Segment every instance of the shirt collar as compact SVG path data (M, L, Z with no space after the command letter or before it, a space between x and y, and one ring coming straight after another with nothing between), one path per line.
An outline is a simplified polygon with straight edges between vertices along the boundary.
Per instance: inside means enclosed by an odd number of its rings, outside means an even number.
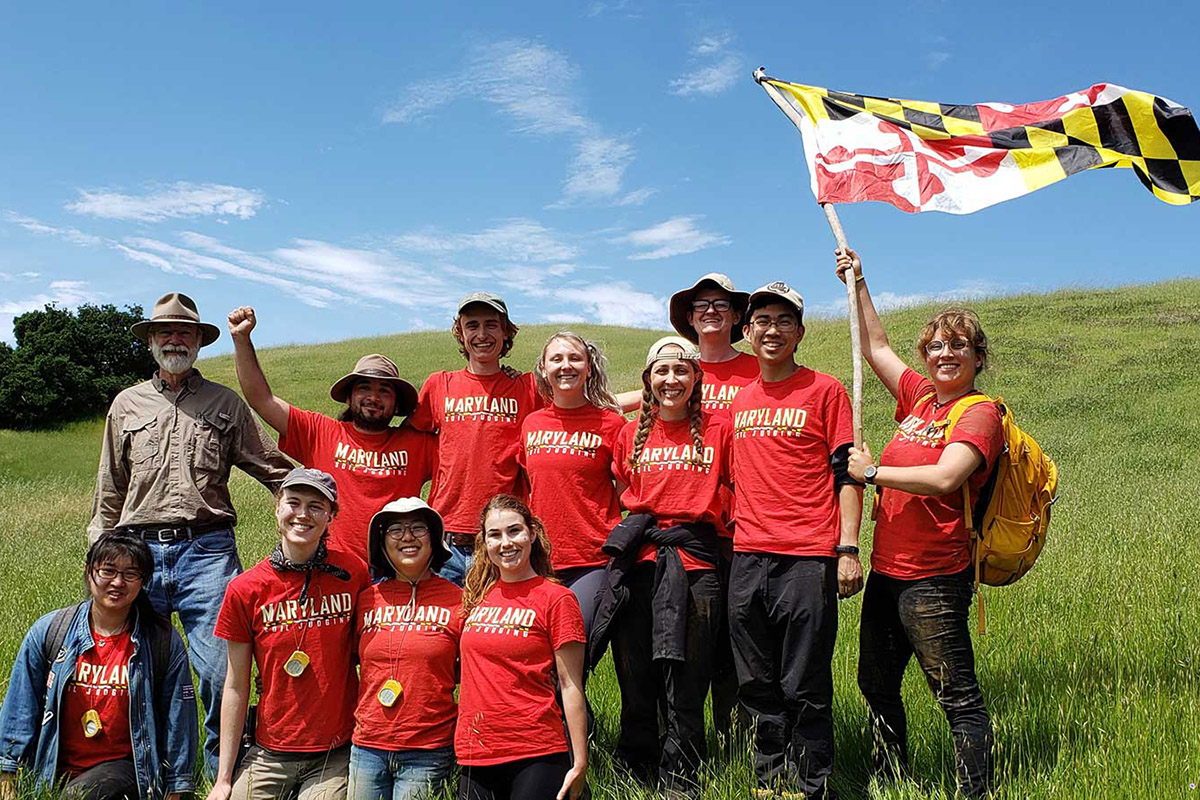
M198 389L203 379L198 369L193 367L192 371L188 378L183 382L183 386L193 392ZM157 369L152 376L151 381L155 389L161 393L170 389L169 385L160 376Z

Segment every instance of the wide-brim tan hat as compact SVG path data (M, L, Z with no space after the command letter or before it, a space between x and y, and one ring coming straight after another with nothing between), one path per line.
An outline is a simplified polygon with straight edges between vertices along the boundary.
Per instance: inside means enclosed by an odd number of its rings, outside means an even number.
M353 382L364 378L382 380L392 384L396 393L396 415L402 416L410 414L416 409L419 394L413 385L399 376L398 368L392 360L381 354L370 354L360 358L356 363L354 370L334 383L330 390L330 397L341 404L347 402Z
M216 325L202 322L194 300L184 294L173 292L162 296L155 304L150 318L133 324L130 329L133 336L143 341L148 341L151 326L157 323L187 323L197 325L200 332L200 346L207 346L219 338L220 330Z
M691 304L696 294L704 287L719 289L729 293L733 311L739 314L739 318L730 331L730 344L743 339L742 327L750 294L735 290L731 279L723 274L714 272L702 276L692 286L677 292L669 299L669 317L672 325L679 334L690 341L698 344L698 334L688 320Z
M430 542L432 549L430 567L435 572L439 570L451 556L444 539L444 523L439 513L428 505L420 497L405 497L391 501L372 516L368 530L368 561L377 574L394 574L394 568L386 555L383 539L387 526L399 516L411 513L419 513L426 521L430 529Z

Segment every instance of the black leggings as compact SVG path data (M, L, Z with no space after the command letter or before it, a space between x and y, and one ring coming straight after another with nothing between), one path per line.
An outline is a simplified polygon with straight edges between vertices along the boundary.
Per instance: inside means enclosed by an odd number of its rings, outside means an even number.
M461 766L458 796L460 800L554 800L570 767L569 753L564 752L539 757L486 766Z

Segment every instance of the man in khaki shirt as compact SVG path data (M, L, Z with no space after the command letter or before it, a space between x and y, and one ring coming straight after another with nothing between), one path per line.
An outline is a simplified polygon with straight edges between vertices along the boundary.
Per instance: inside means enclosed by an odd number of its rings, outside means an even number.
M124 390L112 402L107 418L88 539L92 540L119 527L143 536L155 558L155 572L147 591L156 608L167 616L176 611L185 630L206 713L205 767L211 778L217 766L220 699L226 671L226 644L212 633L229 579L241 572L233 530L237 518L227 486L232 466L239 467L273 491L293 466L263 431L243 401L231 389L204 379L193 367L199 349L219 337L217 326L201 322L193 300L173 292L156 302L152 318L133 325L134 336L146 339L160 368L150 380Z

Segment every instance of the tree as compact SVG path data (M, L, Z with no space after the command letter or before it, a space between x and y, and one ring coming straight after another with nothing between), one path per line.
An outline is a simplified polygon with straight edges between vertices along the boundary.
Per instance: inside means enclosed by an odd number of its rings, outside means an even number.
M16 316L13 325L16 348L0 343L0 428L28 429L49 427L103 412L116 394L124 388L146 378L154 370L154 362L146 343L133 338L129 331L131 325L143 318L141 306L129 306L123 311L112 305L82 305L74 313L49 304L42 310Z

